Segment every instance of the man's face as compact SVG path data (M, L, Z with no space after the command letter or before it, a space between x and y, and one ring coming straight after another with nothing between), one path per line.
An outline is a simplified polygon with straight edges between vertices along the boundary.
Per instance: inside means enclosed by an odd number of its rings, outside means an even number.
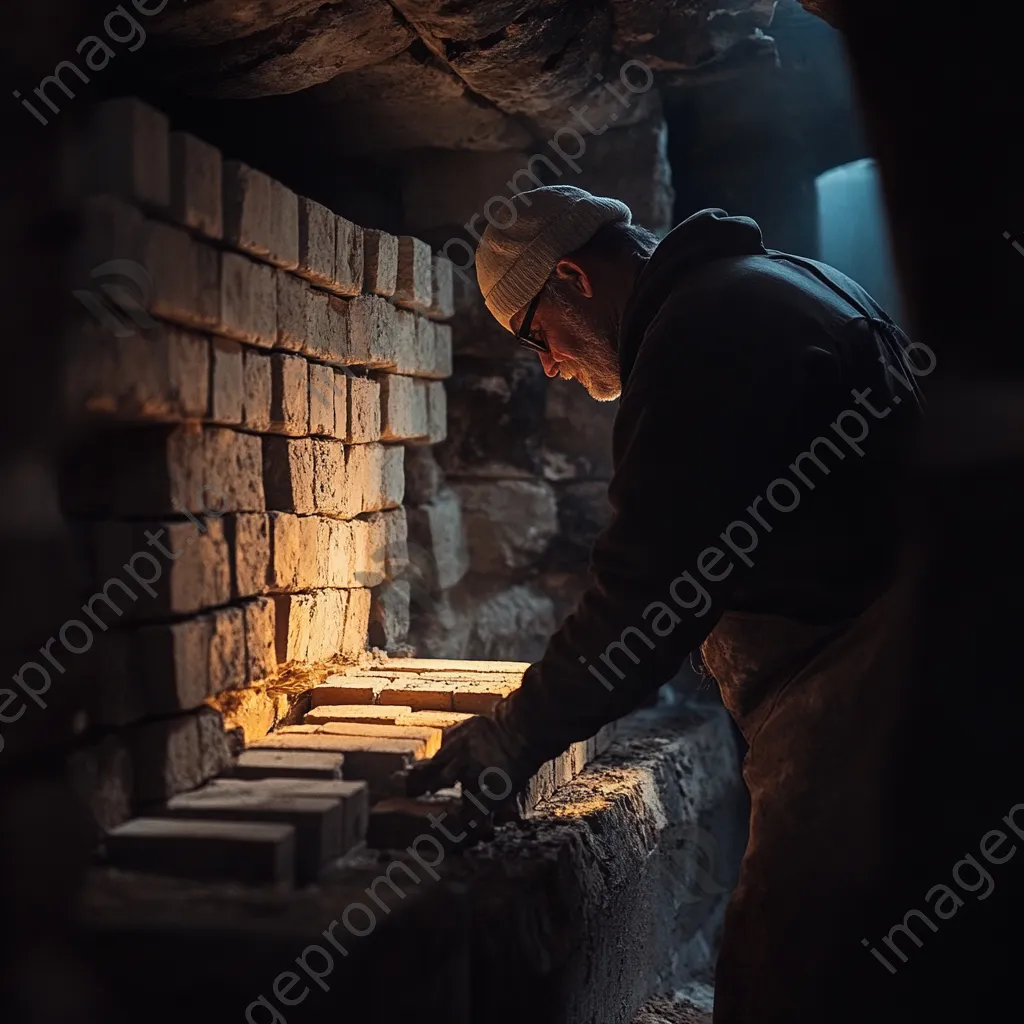
M529 332L531 336L546 343L550 351L537 353L547 376L579 381L598 402L617 399L622 391L618 359L616 353L616 332L610 317L602 315L598 303L583 293L574 280L553 279L546 285L531 321ZM514 330L518 330L525 316L525 309L513 317L511 323Z

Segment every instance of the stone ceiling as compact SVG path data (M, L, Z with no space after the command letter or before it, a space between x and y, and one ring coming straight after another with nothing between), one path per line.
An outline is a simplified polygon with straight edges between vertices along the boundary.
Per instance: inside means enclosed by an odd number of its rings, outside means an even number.
M169 5L152 24L149 70L164 86L196 98L226 100L265 99L300 93L303 113L315 112L324 133L344 133L348 152L384 152L428 147L490 151L519 148L572 122L568 107L587 104L593 118L614 107L619 127L643 116L650 105L636 104L619 120L623 106L608 89L628 61L639 61L670 83L728 64L737 53L743 61L773 52L772 41L764 32L771 22L777 0L378 0L190 0L189 4ZM646 72L636 63L628 74L641 84Z

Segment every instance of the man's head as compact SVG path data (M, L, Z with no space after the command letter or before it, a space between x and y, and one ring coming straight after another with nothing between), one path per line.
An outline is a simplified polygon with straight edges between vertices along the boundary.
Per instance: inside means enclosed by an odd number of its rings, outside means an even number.
M597 197L573 186L549 186L518 194L510 203L515 215L502 224L490 223L481 239L476 258L478 281L488 308L498 321L537 351L547 375L579 380L593 397L604 402L618 397L621 390L617 345L623 311L640 268L658 242L656 236L632 224L630 208L613 199Z

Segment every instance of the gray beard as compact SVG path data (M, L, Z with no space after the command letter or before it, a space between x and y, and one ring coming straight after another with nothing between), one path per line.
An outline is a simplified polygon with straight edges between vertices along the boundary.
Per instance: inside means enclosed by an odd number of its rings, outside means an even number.
M554 288L551 292L566 326L577 342L579 351L586 353L585 362L576 356L561 363L563 379L576 379L595 400L603 402L616 400L621 394L621 381L619 365L615 347L615 331L613 325L596 325L586 318Z

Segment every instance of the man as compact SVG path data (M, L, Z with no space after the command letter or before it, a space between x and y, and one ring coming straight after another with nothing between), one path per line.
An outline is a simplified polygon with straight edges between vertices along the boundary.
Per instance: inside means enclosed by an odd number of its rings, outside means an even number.
M417 770L414 786L425 791L458 781L475 790L486 768L499 769L518 787L544 762L637 706L699 646L749 747L743 771L751 796L751 834L736 891L731 899L716 976L716 1023L834 1021L853 1009L852 991L866 993L889 976L861 942L888 912L889 824L898 814L886 801L887 742L908 712L898 700L902 590L897 580L898 535L891 481L903 438L921 412L916 377L931 370L911 358L911 344L863 289L831 267L765 249L756 223L709 209L690 217L661 240L633 225L627 206L565 185L519 194L512 222L485 230L476 257L482 297L495 318L538 354L547 375L578 380L597 401L620 400L613 436L614 476L608 491L614 518L592 550L593 584L515 692L499 704L493 718L475 718L456 731L433 760Z

